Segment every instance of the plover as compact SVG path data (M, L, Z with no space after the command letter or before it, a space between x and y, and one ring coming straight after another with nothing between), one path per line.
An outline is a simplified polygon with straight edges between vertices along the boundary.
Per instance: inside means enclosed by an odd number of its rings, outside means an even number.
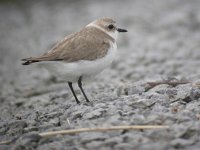
M77 82L80 89L83 95L87 102L90 102L84 91L82 87L82 81L87 79L93 77L98 74L110 65L115 57L115 54L117 47L116 43L118 32L127 32L127 30L116 27L116 21L110 18L102 18L94 21L90 23L83 28L77 32L67 36L62 40L55 45L51 50L38 57L33 57L22 59L24 65L29 65L33 63L38 63L45 64L47 69L51 73L52 73L56 76L61 76L68 84L73 95L75 99L78 104L81 103L77 97L72 85L73 83Z

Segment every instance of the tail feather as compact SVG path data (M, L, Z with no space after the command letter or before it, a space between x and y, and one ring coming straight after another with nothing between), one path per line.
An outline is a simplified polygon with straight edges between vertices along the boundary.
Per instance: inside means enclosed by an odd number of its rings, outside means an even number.
M25 62L22 63L22 65L29 65L36 62L39 62L39 60L35 60L34 58L30 57L31 58L27 58L20 60Z
M31 58L27 58L20 60L23 61L22 65L29 65L33 63L44 61L63 61L63 59L59 58L61 59L56 58L52 59L47 57L29 57Z

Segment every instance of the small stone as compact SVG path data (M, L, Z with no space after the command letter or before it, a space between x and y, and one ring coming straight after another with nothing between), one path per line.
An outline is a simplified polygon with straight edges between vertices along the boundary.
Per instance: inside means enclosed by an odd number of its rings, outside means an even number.
M200 88L197 88L193 87L190 92L190 98L193 100L199 100L200 98Z
M90 111L84 114L83 117L86 119L93 119L98 118L102 116L103 112L105 112L105 110L101 108L99 108L93 111Z
M96 140L98 141L94 140L88 143L86 143L86 147L90 149L99 149L100 146L101 148L101 146L103 142L103 141Z
M83 143L90 143L92 141L99 140L97 141L102 141L106 139L107 137L108 139L108 135L107 135L102 132L89 132L87 133L86 131L85 133L81 133L79 136L81 137Z
M41 138L41 136L36 133L28 133L19 138L15 139L14 144L13 144L11 149L16 150L25 149L23 148L30 149L35 149L37 145L38 141L39 142Z
M6 145L0 145L0 150L10 150L11 149L10 146Z
M34 126L33 126L25 128L24 129L24 130L27 134L27 132L38 131L39 130L38 127Z
M172 141L171 140L171 145L175 147L176 148L183 148L185 146L191 145L195 142L187 139L183 139L177 138L179 139L176 139Z
M115 147L114 149L117 150L133 150L133 145L130 144L132 143L118 143Z

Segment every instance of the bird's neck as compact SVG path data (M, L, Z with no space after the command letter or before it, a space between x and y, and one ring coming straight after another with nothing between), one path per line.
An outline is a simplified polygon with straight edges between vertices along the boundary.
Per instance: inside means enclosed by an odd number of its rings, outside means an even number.
M106 31L106 30L99 26L93 23L88 24L86 27L94 27L100 30L111 37L112 38L114 39L114 42L116 42L118 36L118 32L117 31L111 32Z

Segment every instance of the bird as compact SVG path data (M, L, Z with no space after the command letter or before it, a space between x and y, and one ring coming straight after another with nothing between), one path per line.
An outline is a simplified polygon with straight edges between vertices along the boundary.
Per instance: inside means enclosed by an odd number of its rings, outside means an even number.
M103 17L105 18L100 18L93 21L78 31L67 36L63 39L57 43L47 52L43 54L36 57L31 57L22 59L22 65L29 65L35 63L39 63L45 65L48 71L56 76L60 76L67 82L70 89L74 97L77 104L81 104L74 90L73 85L74 83L78 83L78 87L79 87L86 101L86 102L90 102L82 86L82 81L89 79L94 77L101 72L106 68L110 66L114 59L116 54L117 46L116 42L119 32L127 32L127 29L118 28L114 19L107 17Z

